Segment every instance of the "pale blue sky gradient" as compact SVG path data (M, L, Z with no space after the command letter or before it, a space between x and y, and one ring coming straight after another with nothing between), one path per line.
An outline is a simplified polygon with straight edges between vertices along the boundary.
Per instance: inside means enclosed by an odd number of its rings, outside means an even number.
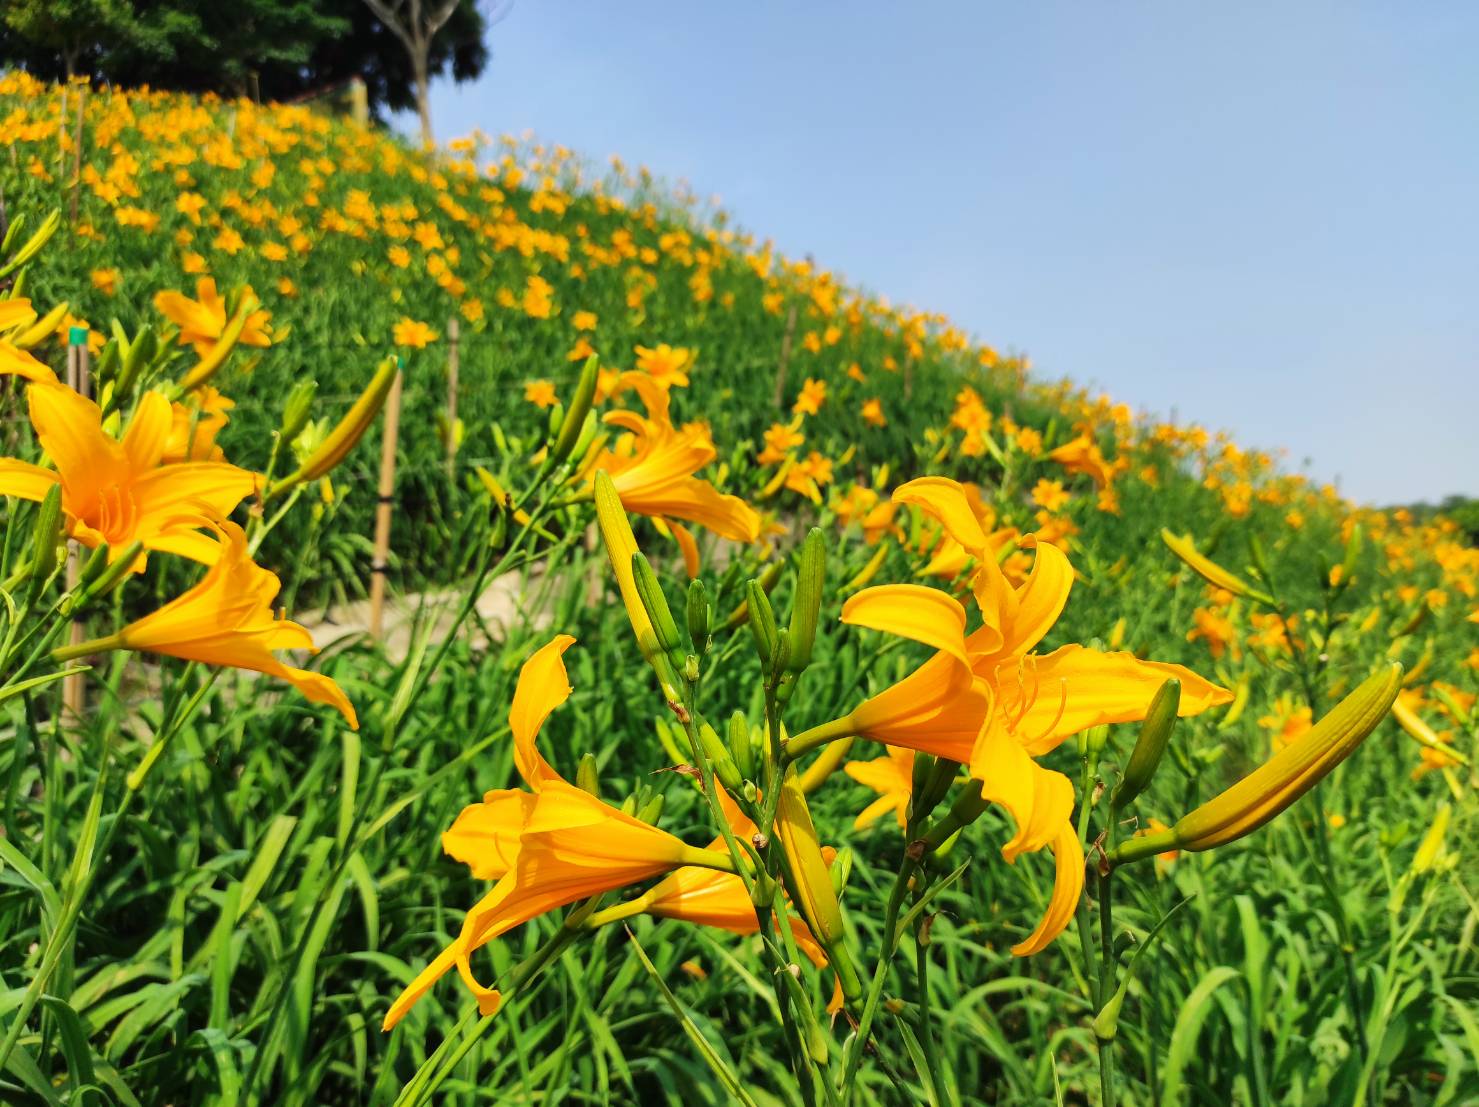
M1040 377L1069 376L1137 407L1229 430L1242 445L1288 449L1288 461L1359 500L1381 503L1479 492L1479 3L681 3L521 0L491 34L493 61L479 83L433 90L437 137L530 130L599 161L614 153L721 199L744 227L894 300L944 312L984 341L1029 353Z

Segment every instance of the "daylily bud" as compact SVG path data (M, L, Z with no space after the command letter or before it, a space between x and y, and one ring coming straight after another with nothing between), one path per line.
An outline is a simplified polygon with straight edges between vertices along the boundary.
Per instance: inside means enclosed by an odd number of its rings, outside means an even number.
M686 606L686 619L690 642L695 652L701 656L707 652L710 642L710 622L711 610L702 580L695 578L689 584Z
M754 778L756 768L753 744L748 721L743 712L737 710L731 715L728 725L728 751L743 778L750 779Z
M298 436L306 425L310 416L317 389L316 381L309 379L298 381L289 393L284 405L279 433L283 441L290 442Z
M728 749L715 730L706 722L700 721L697 730L702 747L721 783L730 792L737 792L743 787L743 778Z
M630 621L643 655L654 668L666 694L673 699L677 698L677 678L638 589L633 567L635 554L639 553L629 521L614 485L606 471L600 471L594 477L594 498L599 529ZM671 633L676 642L676 627Z
M69 303L63 302L55 307L26 330L11 340L11 344L22 350L29 350L43 341L53 334L69 310Z
M366 432L380 411L400 373L395 359L387 358L380 365L367 387L345 415L318 447L294 473L273 485L266 495L270 498L301 483L314 480L336 467Z
M1251 683L1245 675L1234 687L1234 698L1218 723L1217 727L1219 731L1226 729L1235 723L1244 711L1251 695Z
M600 798L600 793L597 764L595 754L588 751L580 759L577 766L576 779L576 786L595 798Z
M746 600L749 616L749 623L761 660L767 667L771 666L779 648L779 638L772 607L763 587L757 580L751 579L746 584Z
M1449 804L1445 804L1440 807L1434 820L1415 853L1411 866L1411 871L1418 874L1427 872L1433 868L1438 859L1451 815L1451 808Z
M179 386L182 392L187 392L207 382L221 367L236 345L251 315L259 305L253 297L245 296L224 328L220 337L211 348L180 382Z
M34 258L52 237L60 225L61 213L59 208L53 210L27 242L17 251L7 264L0 268L0 278L7 276Z
M55 484L49 490L41 505L35 522L28 594L31 602L37 597L56 567L58 546L62 539L61 498L62 490L60 484Z
M587 417L591 410L599 374L598 358L594 354L586 360L550 455L552 463L559 464L571 456L585 428Z
M1134 800L1151 781L1164 753L1178 715L1181 687L1179 679L1169 678L1160 686L1148 710L1129 760L1111 797L1111 808L1117 810Z
M1167 547L1190 568L1208 582L1235 595L1246 597L1271 606L1274 601L1268 594L1259 590L1198 552L1190 535L1180 536L1173 535L1168 529L1163 529L1160 536Z
M1403 667L1393 662L1372 675L1299 739L1284 748L1256 770L1182 818L1167 831L1135 838L1113 850L1111 862L1121 864L1172 849L1199 851L1225 844L1251 833L1285 810L1349 755L1386 715L1400 690Z
M658 644L676 666L681 667L683 650L677 627L659 581L646 557L638 550L631 555L631 566L637 593L655 631Z
M89 562L82 575L81 593L68 608L69 613L82 610L98 598L107 595L128 576L143 550L142 542L135 540L109 562L110 553L105 551L102 570L91 576L87 571L97 559Z
M793 780L782 784L776 810L776 829L796 886L794 890L803 914L813 934L824 947L841 984L844 995L853 998L861 992L861 984L845 948L845 935L839 902L803 795Z
M0 255L8 254L14 242L24 228L27 220L27 213L23 211L16 214L10 223L4 235L0 240Z
M655 825L659 822L663 808L665 798L664 794L659 792L650 797L637 811L635 817L640 821L650 825Z
M803 542L797 576L796 591L791 620L787 633L790 647L786 669L798 675L809 665L813 648L825 580L826 564L826 545L821 529L813 527Z
M145 324L124 350L116 379L114 395L119 401L130 393L143 368L158 352L158 335L152 326Z
M854 854L851 847L844 847L836 852L829 867L830 874L834 891L839 898L843 895L850 877L854 859Z

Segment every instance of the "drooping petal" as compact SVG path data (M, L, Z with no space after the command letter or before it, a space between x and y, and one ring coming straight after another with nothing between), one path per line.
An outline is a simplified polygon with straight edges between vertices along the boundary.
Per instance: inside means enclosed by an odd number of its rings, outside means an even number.
M1060 828L1052 843L1055 862L1055 876L1054 885L1046 911L1033 933L1012 948L1011 952L1018 956L1026 956L1039 952L1055 939L1067 926L1073 917L1083 886L1085 862L1083 851L1076 832L1071 824L1065 822Z
M536 741L539 732L549 715L567 700L573 691L562 655L576 640L572 635L559 634L534 654L522 666L510 709L509 721L514 743L514 757L517 770L530 787L538 791L549 782L562 779L537 750Z
M958 659L963 666L969 666L964 635L966 611L955 598L936 589L910 584L890 584L868 588L851 596L844 604L841 617L843 623L885 632L929 645Z
M892 498L895 503L915 505L939 521L949 535L969 553L979 559L987 546L987 538L960 484L945 477L922 477L905 483L894 490Z
M970 760L971 776L981 782L982 797L1007 809L1016 824L1016 834L1003 846L1002 856L1012 863L1020 853L1039 850L1051 841L1061 825L1073 813L1073 784L1063 774L1038 766L997 717L984 727Z

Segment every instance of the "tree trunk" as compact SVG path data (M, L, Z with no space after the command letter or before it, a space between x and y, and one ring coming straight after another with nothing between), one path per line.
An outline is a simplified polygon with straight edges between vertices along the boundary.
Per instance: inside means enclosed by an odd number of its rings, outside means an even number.
M420 122L422 145L430 147L434 142L430 106L428 68L429 64L429 45L412 58L415 82L417 106Z

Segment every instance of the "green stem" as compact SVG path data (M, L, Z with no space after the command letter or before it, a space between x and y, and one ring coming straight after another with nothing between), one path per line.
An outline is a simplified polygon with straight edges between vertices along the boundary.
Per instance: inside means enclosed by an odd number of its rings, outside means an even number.
M909 881L919 864L906 850L886 906L883 928L883 945L858 1024L852 1047L847 1053L839 1091L844 1105L848 1102L855 1084L855 1075L863 1053L867 1047L875 1014L886 982L888 968L897 944L896 926L900 910L907 893Z
M849 717L843 717L811 728L781 744L779 753L784 763L789 764L808 753L828 743L856 735L856 728Z

